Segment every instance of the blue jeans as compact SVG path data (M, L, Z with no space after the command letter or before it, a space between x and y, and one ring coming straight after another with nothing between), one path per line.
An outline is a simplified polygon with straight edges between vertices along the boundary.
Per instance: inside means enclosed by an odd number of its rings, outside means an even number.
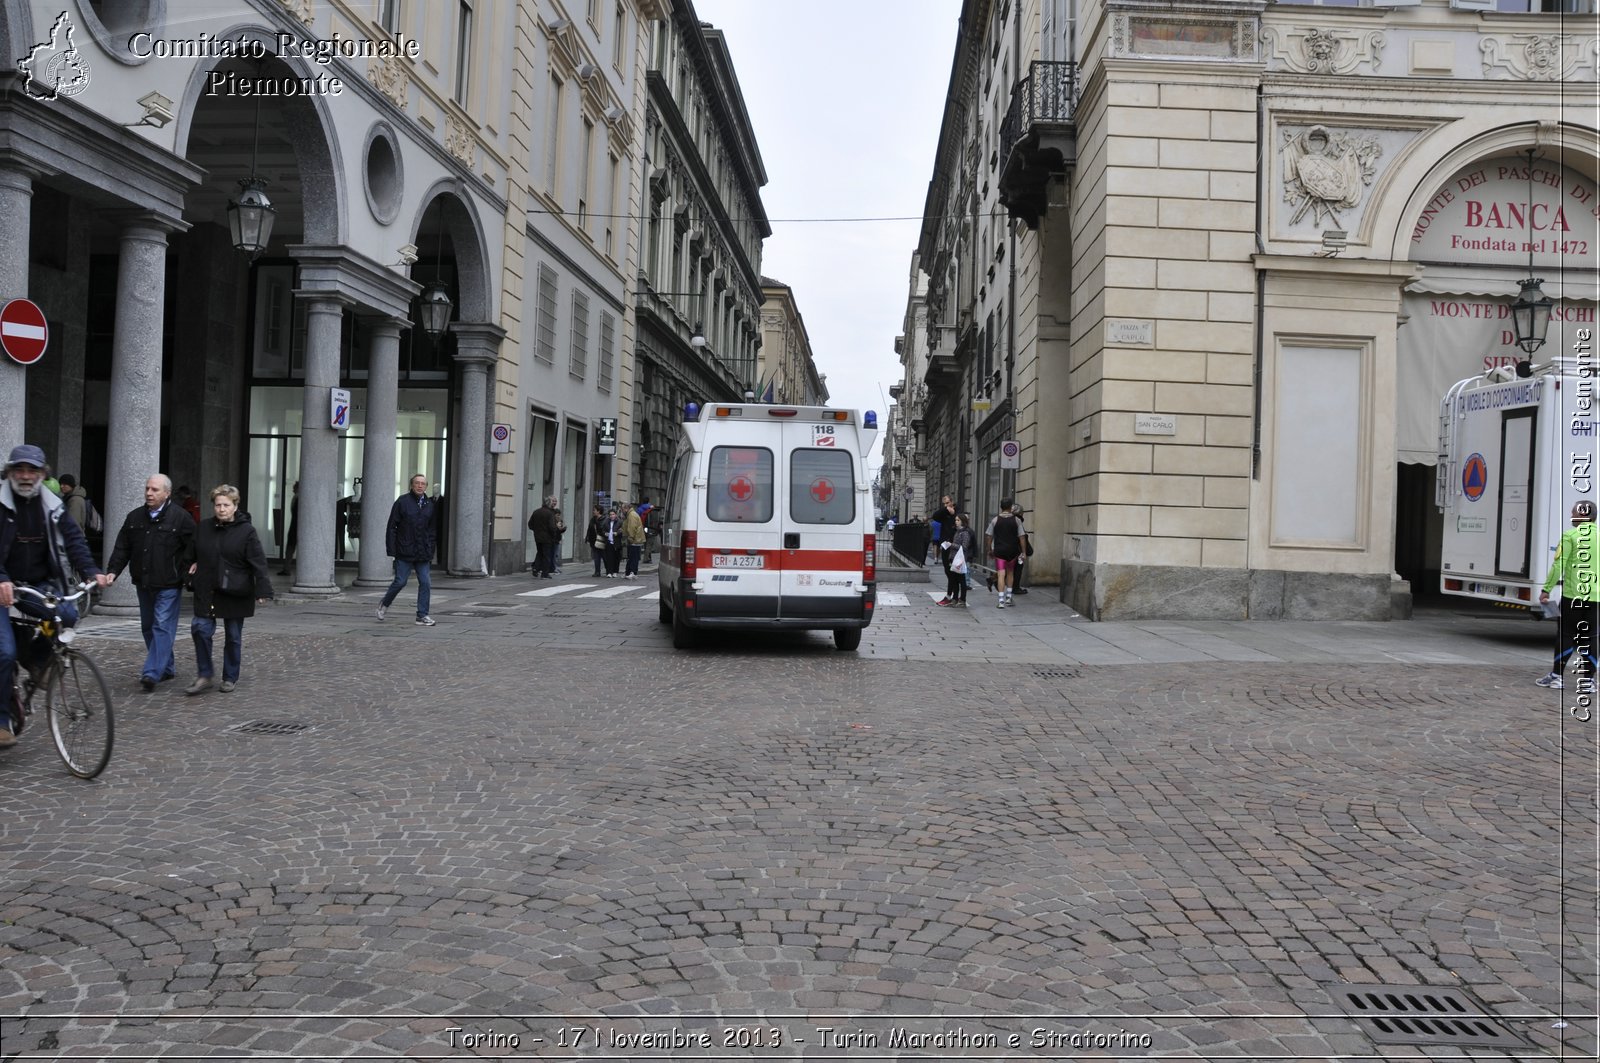
M215 618L196 616L191 621L191 632L195 645L198 677L209 678L214 675L213 658L213 640L217 623ZM241 670L243 618L223 618L225 644L223 662L223 680L229 682L237 682Z
M174 649L181 599L181 588L152 589L137 588L141 620L141 632L147 648L147 654L140 677L160 682L176 676Z
M15 664L24 653L19 653L15 630L10 620L0 616L0 725L6 725L11 716L12 693ZM31 616L46 618L52 615L40 603L19 595L15 600L18 610ZM57 608L65 627L73 627L78 619L78 612L73 604L63 602ZM32 629L23 628L24 633L31 633ZM14 728L13 722L7 729Z
M413 570L416 574L419 588L418 593L417 618L421 619L429 614L431 591L431 562L425 561L417 562L395 559L395 578L383 596L382 605L387 608L407 583Z

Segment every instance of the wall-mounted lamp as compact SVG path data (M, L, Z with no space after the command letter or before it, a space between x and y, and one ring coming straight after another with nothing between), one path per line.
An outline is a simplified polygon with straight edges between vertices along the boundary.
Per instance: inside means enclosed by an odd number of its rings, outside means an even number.
M150 126L161 129L174 119L173 101L153 90L137 101L146 113L137 121L125 125L129 127Z
M704 334L702 322L696 322L690 341L691 346L698 348L703 348L707 346L707 340Z

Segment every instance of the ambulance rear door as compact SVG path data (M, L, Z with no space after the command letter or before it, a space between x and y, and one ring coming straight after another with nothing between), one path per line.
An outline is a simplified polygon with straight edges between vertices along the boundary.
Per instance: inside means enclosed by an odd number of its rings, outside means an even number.
M822 419L786 421L783 425L783 457L786 467L780 501L783 545L780 615L787 620L860 619L862 612L864 497L856 491L861 459L856 428L851 421L833 419L833 411L820 411Z
M780 438L770 425L757 422L747 424L731 418L713 423L714 430L707 433L705 507L697 532L697 615L704 619L746 617L759 620L778 617L781 507L775 486Z

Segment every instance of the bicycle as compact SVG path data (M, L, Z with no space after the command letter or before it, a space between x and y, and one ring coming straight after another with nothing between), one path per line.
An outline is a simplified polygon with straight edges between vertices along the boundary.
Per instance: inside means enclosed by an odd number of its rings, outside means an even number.
M33 699L40 689L45 691L47 721L56 750L70 773L82 779L94 779L109 763L114 739L114 715L110 691L97 666L87 654L71 645L77 635L75 628L63 626L58 606L85 598L94 581L80 584L76 593L63 596L18 585L15 592L37 599L53 616L46 620L15 610L10 617L17 645L12 714L16 734L20 736L34 710ZM34 633L48 638L49 655L42 663L27 664L34 652Z

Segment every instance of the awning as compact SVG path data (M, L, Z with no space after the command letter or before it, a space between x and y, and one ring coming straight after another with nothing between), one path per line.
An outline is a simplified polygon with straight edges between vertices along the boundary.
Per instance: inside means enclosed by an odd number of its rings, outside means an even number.
M1514 271L1501 267L1472 267L1424 265L1421 277L1406 286L1405 291L1420 294L1463 295L1514 300L1520 291L1520 282L1528 275L1526 270ZM1600 301L1600 278L1588 271L1557 271L1536 267L1535 276L1542 277L1544 293L1557 301Z

